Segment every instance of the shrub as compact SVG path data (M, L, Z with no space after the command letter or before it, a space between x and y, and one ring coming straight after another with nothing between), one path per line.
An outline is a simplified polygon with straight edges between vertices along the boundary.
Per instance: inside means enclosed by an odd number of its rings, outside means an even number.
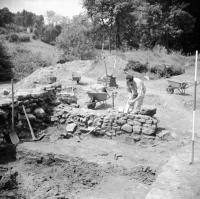
M147 64L143 64L138 61L130 60L129 60L124 70L125 71L131 70L141 73L145 72L144 73L148 71L148 66Z
M37 37L34 33L32 36L32 39L37 40L38 39L38 35Z
M18 42L19 40L19 36L17 34L13 33L14 34L11 34L9 38L9 42Z
M55 27L51 26L46 26L44 30L41 37L41 40L46 43L50 43L49 44L54 41L55 43L56 38L59 34L59 33Z
M165 64L159 64L157 65L153 65L155 66L151 67L150 72L156 74L160 77L162 77L166 76L166 68Z
M7 51L6 49L0 41L0 81L6 81L11 79L12 77L12 70L13 66L11 61L10 60L10 56L9 56Z
M160 77L169 77L182 74L185 72L185 69L173 65L159 64L160 65L156 65L152 67L151 66L150 72L156 74Z
M26 35L21 35L23 36L19 36L19 41L22 42L30 42L30 37Z
M0 27L0 34L7 34L8 32L6 28Z
M14 70L14 77L19 80L29 75L37 69L43 67L45 67L51 65L50 60L51 62L50 58L46 58L42 57L40 53L33 53L30 51L21 47L16 48L16 53L13 53L13 58L12 60L15 67Z

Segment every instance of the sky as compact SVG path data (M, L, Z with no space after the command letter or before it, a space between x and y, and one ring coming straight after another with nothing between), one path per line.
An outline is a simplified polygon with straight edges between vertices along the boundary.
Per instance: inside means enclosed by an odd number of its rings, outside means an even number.
M17 11L21 11L24 9L28 11L30 11L38 15L42 14L43 15L45 16L47 10L52 10L58 14L63 16L67 16L71 18L71 17L80 13L83 12L82 4L82 0L0 0L0 9L4 7L6 7L12 12L16 13Z

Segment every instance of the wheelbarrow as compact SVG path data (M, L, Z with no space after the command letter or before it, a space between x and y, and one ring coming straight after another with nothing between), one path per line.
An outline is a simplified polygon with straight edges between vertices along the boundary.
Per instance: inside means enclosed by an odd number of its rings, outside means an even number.
M89 109L93 109L95 108L97 103L100 102L101 104L101 102L105 103L108 98L110 97L108 93L106 92L92 92L88 91L87 93L90 99L90 101L87 105L87 106Z
M77 83L78 84L79 84L81 77L78 73L74 73L73 71L72 76L72 81L76 81Z
M179 93L183 95L185 94L185 90L191 86L192 85L188 85L190 84L186 82L178 82L170 80L168 80L168 87L166 89L167 93L172 94L173 94L175 90L178 90Z

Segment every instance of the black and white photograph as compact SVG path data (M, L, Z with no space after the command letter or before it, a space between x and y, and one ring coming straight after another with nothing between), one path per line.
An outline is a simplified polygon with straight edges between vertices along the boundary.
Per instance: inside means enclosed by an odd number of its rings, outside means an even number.
M0 199L200 199L200 64L200 6L196 0L0 0Z

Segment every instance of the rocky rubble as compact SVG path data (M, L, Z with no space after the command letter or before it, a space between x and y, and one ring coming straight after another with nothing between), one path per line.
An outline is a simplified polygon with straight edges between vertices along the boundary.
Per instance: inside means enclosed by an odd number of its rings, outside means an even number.
M158 120L152 116L152 111L155 115L157 109L146 109L142 109L142 113L138 112L134 114L127 114L115 112L110 112L106 114L101 114L94 112L96 111L80 108L79 109L70 107L63 104L61 104L54 108L54 115L51 116L51 121L55 124L67 124L66 129L66 133L72 134L78 131L81 133L85 133L89 131L90 127L97 127L93 133L94 135L99 136L103 136L105 135L110 136L114 136L124 134L132 135L135 140L138 141L140 140L141 136L155 137L157 128Z
M15 94L14 105L15 109L15 113L14 117L15 121L15 129L18 134L20 138L27 137L27 135L30 135L29 130L28 124L23 110L23 106L24 106L28 117L30 121L33 128L34 132L38 132L41 130L46 128L50 123L50 116L52 113L53 107L57 105L56 98L56 94L60 89L61 86L58 84L52 84L32 89L24 89L18 90ZM12 102L11 96L6 96L8 97L0 99L0 117L1 121L0 128L0 132L5 134L10 131L11 122Z

